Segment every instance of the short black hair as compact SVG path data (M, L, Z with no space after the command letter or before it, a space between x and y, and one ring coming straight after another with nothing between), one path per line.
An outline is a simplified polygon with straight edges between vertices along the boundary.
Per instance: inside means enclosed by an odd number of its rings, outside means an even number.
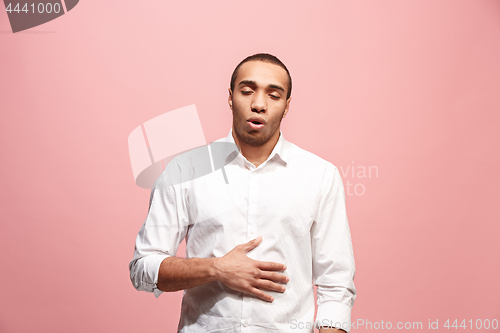
M279 66L283 68L286 72L288 76L288 88L286 100L291 96L292 84L292 80L289 72L286 66L275 56L270 54L264 53L259 53L249 56L240 62L235 69L231 77L230 88L232 93L234 91L235 83L237 76L239 68L245 63L249 61L259 61L268 62Z

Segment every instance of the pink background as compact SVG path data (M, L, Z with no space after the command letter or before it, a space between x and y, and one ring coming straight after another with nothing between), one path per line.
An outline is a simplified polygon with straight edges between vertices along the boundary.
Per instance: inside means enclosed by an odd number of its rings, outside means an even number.
M344 183L357 184L363 195L346 195L357 268L355 282L358 292L352 318L377 322L423 322L439 320L440 332L446 319L500 319L500 229L498 207L500 184L500 4L499 0L327 1L145 1L139 2L82 0L72 11L56 20L24 32L12 35L5 11L0 11L1 217L0 332L174 332L178 321L181 292L160 296L136 291L129 280L128 263L132 259L135 237L147 213L150 192L134 184L127 146L128 133L144 122L169 110L196 103L207 142L228 135L232 117L226 101L230 75L241 58L259 51L276 54L292 72L294 88L290 112L281 125L285 138L344 169ZM363 179L346 168L375 166L379 172Z

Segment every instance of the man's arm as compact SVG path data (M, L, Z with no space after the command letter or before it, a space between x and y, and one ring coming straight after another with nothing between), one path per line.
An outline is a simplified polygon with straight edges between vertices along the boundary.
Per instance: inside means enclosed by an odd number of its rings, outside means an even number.
M313 283L318 286L317 293L317 301L318 309L316 321L319 327L324 327L321 332L327 332L335 328L349 332L350 328L351 312L356 294L354 283L355 266L350 233L346 212L344 188L339 170L330 162L323 176L323 185L318 212L311 229L311 241L313 258Z
M260 235L258 238L237 246L221 258L192 258L186 259L174 257L165 258L162 262L159 269L157 288L162 291L167 292L186 289L214 281L219 281L231 289L255 296L265 301L271 302L275 299L262 290L268 290L280 292L285 292L285 287L277 282L283 283L287 283L288 279L285 275L275 272L285 270L286 266L279 263L258 261L249 258L246 254L260 244L262 238Z

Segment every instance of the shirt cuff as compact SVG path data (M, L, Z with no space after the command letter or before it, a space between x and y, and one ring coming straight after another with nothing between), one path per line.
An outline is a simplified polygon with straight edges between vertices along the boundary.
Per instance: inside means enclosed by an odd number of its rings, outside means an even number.
M156 287L156 284L153 290L155 297L157 298L164 292L160 290Z
M344 330L347 332L349 332L351 328L351 313L352 307L343 303L336 301L327 301L319 306L316 318L316 324L317 328L324 327L333 327Z
M153 283L152 287L155 297L157 298L164 292L157 288L157 285L159 273L159 269L162 262L165 258L170 257L170 255L159 254L155 254L149 258L147 266L148 277Z

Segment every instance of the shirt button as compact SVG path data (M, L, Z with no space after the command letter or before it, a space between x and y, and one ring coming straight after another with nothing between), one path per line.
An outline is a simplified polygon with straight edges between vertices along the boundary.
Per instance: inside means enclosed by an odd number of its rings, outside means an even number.
M246 327L249 325L248 321L246 320L245 319L242 323L243 326Z

